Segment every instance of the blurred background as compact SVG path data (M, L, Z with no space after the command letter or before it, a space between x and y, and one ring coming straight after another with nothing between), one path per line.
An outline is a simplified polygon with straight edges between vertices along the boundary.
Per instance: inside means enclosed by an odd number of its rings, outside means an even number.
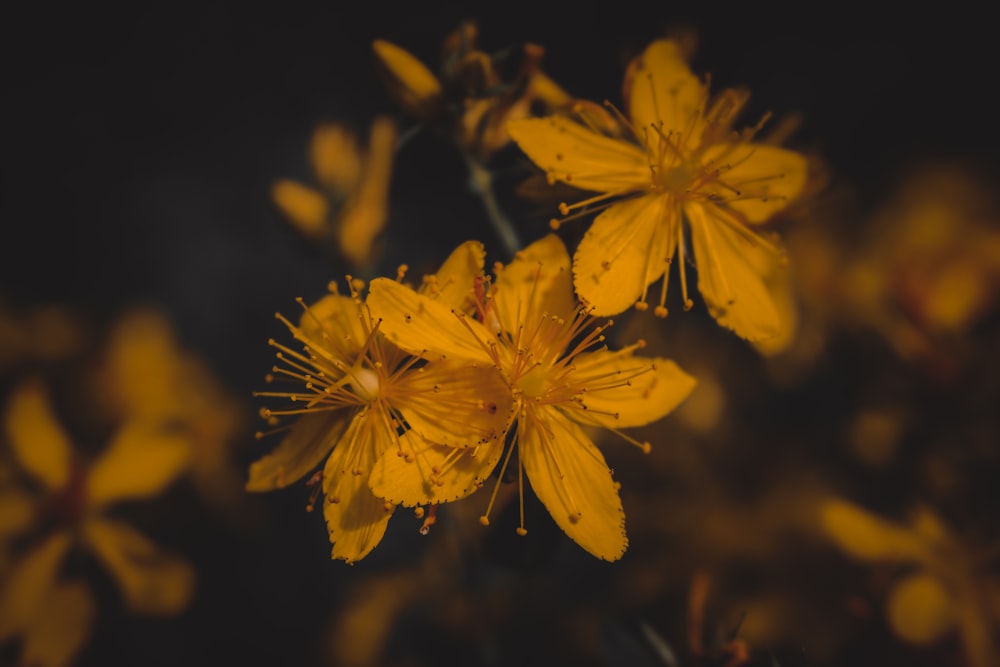
M248 665L711 665L1000 664L987 647L1000 615L996 479L1000 468L1000 424L994 414L1000 374L998 152L988 20L968 2L876 17L867 5L676 5L545 6L520 2L479 6L300 2L253 6L211 0L116 7L66 3L8 8L3 23L2 240L0 247L0 387L5 401L32 377L46 385L55 414L86 460L98 457L130 399L160 381L170 414L198 434L191 470L156 495L109 510L191 565L197 579L188 604L168 614L132 614L112 576L87 557L69 561L63 574L90 582L95 619L72 665ZM254 439L260 405L252 396L274 363L267 339L288 336L273 313L297 314L296 296L312 302L345 275L393 275L399 263L430 271L461 241L479 238L498 261L510 258L481 198L468 187L469 164L451 136L415 125L393 102L377 72L372 40L399 44L437 72L443 40L466 19L478 25L477 47L490 55L531 43L544 47L543 70L571 96L620 104L623 68L650 40L668 33L693 38L692 70L712 74L712 89L745 84L752 92L746 125L769 111L797 127L785 143L815 159L816 193L775 223L790 249L791 274L776 287L794 323L788 341L759 350L716 326L701 306L663 321L633 315L615 326L621 342L646 337L650 353L671 357L700 380L699 389L679 412L641 431L655 446L649 458L612 440L605 450L622 486L631 547L619 563L599 563L565 537L533 498L528 505L529 538L516 538L512 515L480 528L477 499L445 509L426 538L407 511L396 515L381 546L356 566L332 561L322 516L304 511L310 493L302 484L262 496L244 494L245 469L276 441ZM271 198L279 179L311 182L310 141L319 123L342 123L366 145L370 124L381 113L397 118L405 140L394 161L384 236L362 268L297 229ZM492 175L496 200L525 244L547 233L552 208L517 197L516 188L533 171L509 144L476 163ZM877 546L866 549L819 517L834 497L870 512L845 521L879 545L908 534L919 557ZM4 542L0 570L10 572L28 547L14 538ZM19 664L21 646L0 640L0 664ZM0 466L3 489L15 486L17 463ZM928 613L899 621L900 598ZM904 588L918 576L935 581L926 595ZM570 243L586 226L564 230Z

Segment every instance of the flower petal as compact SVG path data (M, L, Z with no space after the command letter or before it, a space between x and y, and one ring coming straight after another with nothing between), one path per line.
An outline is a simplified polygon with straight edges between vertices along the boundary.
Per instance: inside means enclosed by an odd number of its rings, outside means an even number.
M322 240L328 232L328 219L330 206L326 197L320 192L292 180L282 179L274 183L271 190L271 199L297 231L309 238Z
M136 613L156 615L173 615L183 610L192 598L195 585L195 573L190 564L184 559L161 550L156 544L124 522L103 518L91 518L84 523L82 533L84 541L103 564L117 584L128 609Z
M368 410L356 416L351 422L344 436L328 458L323 472L324 514L332 547L331 557L351 563L363 558L381 541L394 508L372 493L368 485L369 477L377 459L390 449L391 441L374 410Z
M15 486L6 486L0 485L0 541L5 541L26 531L35 521L38 510L38 502L25 490Z
M583 398L585 409L573 410L572 418L580 422L612 428L640 426L656 421L676 408L694 389L697 381L670 359L637 357L630 351L599 351L579 354L574 361L576 380L588 388ZM593 377L593 380L579 380L580 377ZM562 407L569 407L575 404L567 403Z
M886 560L890 561L903 560L915 562L924 562L927 550L914 534L899 525L882 519L851 503L837 499L831 499L824 502L820 508L820 520L822 531L850 556L865 561Z
M663 133L680 133L685 146L700 141L702 129L702 109L705 99L705 90L698 78L692 73L677 44L670 40L658 40L651 43L639 57L632 63L626 76L626 84L628 112L638 136L643 137L651 151L657 152L660 140L657 132L652 131L651 127L660 127Z
M609 138L562 116L551 116L546 118L512 119L507 126L509 134L527 156L539 167L548 173L551 178L581 189L607 193L621 193L635 191L649 186L651 182L649 159L641 147L626 141Z
M362 158L356 135L347 127L338 123L322 123L315 128L310 143L310 156L316 180L320 186L330 192L343 196L355 190L361 180Z
M609 561L619 560L627 548L624 513L616 484L602 454L579 426L570 421L556 410L541 408L545 412L529 422L519 432L518 454L532 488L562 530L588 552L597 557Z
M593 307L593 314L599 316L616 315L633 306L643 295L647 287L666 272L675 249L679 218L678 212L666 197L650 195L621 202L610 207L597 217L578 246L573 262L574 284L579 297Z
M353 411L345 410L335 410L301 415L289 433L274 450L251 465L246 490L252 492L269 491L282 488L301 479L320 464L343 435Z
M55 585L58 571L72 541L69 532L60 531L55 533L42 543L26 553L7 574L0 590L0 643L25 632L38 620L38 616L46 599Z
M21 664L39 667L64 667L70 664L90 636L96 618L96 605L93 595L87 585L79 581L59 584L46 599L43 611L25 634L20 657Z
M118 500L148 498L157 495L179 476L190 462L192 443L187 437L153 428L146 424L130 422L121 429L103 455L89 470L86 485L88 503L93 509Z
M375 495L408 507L449 502L464 498L480 488L496 466L503 451L503 441L487 443L471 448L459 449L431 443L414 431L409 431L401 437L401 451L387 451L377 463L370 478L370 486Z
M726 213L709 204L703 205L690 203L684 207L690 224L692 244L698 270L698 288L711 314L718 323L730 329L749 341L758 341L778 335L781 331L782 321L774 304L773 298L757 266L758 262L754 255L764 250L733 229L724 217Z
M333 356L345 360L352 359L360 350L368 336L368 332L362 323L361 310L358 302L352 297L335 294L331 294L324 297L309 306L302 314L298 325L302 336L311 339L311 346L323 350L328 350Z
M449 358L454 358L493 363L484 345L494 337L478 322L467 316L460 317L453 309L392 280L378 277L370 283L367 303L375 319L380 321L380 331L392 342L405 351L433 360Z
M408 372L386 389L388 402L401 412L410 427L432 442L453 447L470 447L503 438L509 425L513 408L513 396L501 373L492 365L453 361L429 362L417 372Z
M426 278L419 292L429 296L446 306L465 312L470 312L473 307L475 277L482 277L486 253L483 244L477 241L467 241L458 246L442 264L437 273Z
M701 159L702 168L709 171L719 170L720 186L714 190L725 202L726 206L738 212L745 222L762 223L784 208L804 190L808 174L808 163L801 154L778 147L748 143L735 146L721 145L712 146L705 151ZM713 190L707 186L703 190L707 194Z
M896 584L887 602L887 612L890 625L897 636L905 641L919 645L926 645L941 639L955 627L957 619L955 612L956 602L940 580L926 573L920 572L909 576Z
M384 40L374 40L373 49L378 59L390 93L403 108L408 113L423 121L432 119L438 111L442 97L441 84L431 71L415 57L400 47Z
M10 396L4 416L4 426L13 454L24 469L50 490L61 488L68 481L73 447L51 408L46 391L40 382L32 380L21 384Z
M570 258L562 240L554 234L549 234L518 252L513 260L499 272L496 281L495 303L500 324L506 332L514 333L520 324L534 325L542 315L554 315L568 320L572 319L576 305L570 274Z

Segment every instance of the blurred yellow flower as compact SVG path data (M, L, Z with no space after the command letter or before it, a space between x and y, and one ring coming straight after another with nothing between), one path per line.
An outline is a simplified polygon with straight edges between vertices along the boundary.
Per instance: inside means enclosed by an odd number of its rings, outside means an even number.
M332 245L351 266L366 267L375 255L377 241L388 220L388 195L397 135L395 123L387 117L378 117L372 122L367 152L362 152L352 131L337 123L322 124L315 129L311 143L311 161L318 189L287 179L281 179L272 186L271 198L297 230L313 241Z
M755 230L802 192L807 180L807 161L795 152L751 141L764 122L738 133L731 127L749 97L745 91L727 89L710 101L707 88L691 73L676 42L658 39L630 64L624 86L629 119L613 117L594 105L576 105L576 119L564 116L510 121L508 128L513 139L532 161L547 172L550 180L601 193L578 203L559 206L562 214L571 218L602 209L578 247L573 264L575 289L597 315L615 315L633 306L646 310L648 287L662 277L663 281L655 313L664 317L670 263L677 258L685 308L690 307L684 265L689 251L698 265L698 288L713 318L746 339L757 341L780 335L783 327L758 257L760 247L769 250L775 263L782 251Z
M498 267L492 291L481 284L475 319L390 280L376 279L370 286L369 304L387 338L406 350L430 360L458 360L498 369L515 406L516 428L511 424L514 438L500 468L505 472L515 449L519 493L523 494L523 475L527 476L537 496L566 534L593 555L612 562L622 556L627 546L622 505L612 473L584 427L604 427L647 452L649 445L623 434L619 428L645 425L667 414L690 394L695 381L669 359L634 357L642 342L614 352L606 349L603 333L612 323L596 325L588 310L575 302L570 279L570 260L562 241L552 234L524 249L507 267ZM505 449L502 439L464 450L409 436L403 456L383 456L370 479L375 494L405 505L440 503L464 497L478 488L498 464ZM497 493L499 481L481 521L486 524ZM522 494L519 534L525 534Z
M3 435L10 453L27 483L7 480L0 488L0 537L4 550L17 539L18 548L27 541L23 551L0 574L0 644L21 637L21 665L67 665L86 640L93 622L95 602L84 583L60 580L61 565L74 546L85 549L107 568L130 611L143 614L170 615L185 609L193 593L195 575L188 562L167 553L128 524L106 515L106 510L117 502L155 497L174 481L188 464L190 449L183 437L135 420L120 428L102 456L85 468L77 459L69 438L57 421L40 381L28 381L15 388L3 413Z
M1000 628L1000 582L985 575L983 563L954 536L935 514L926 509L917 510L908 526L882 519L853 504L837 499L831 499L823 503L820 510L821 526L826 535L847 554L862 561L906 564L910 566L895 582L886 602L886 610L890 626L899 638L910 643L923 645L932 643L957 632L970 665L974 667L989 667L995 664L998 632Z
M262 410L262 415L276 424L281 417L297 417L289 433L274 451L252 465L247 490L264 491L281 488L305 476L325 458L321 488L325 495L324 510L334 557L351 563L365 557L381 540L394 507L368 490L368 475L377 458L391 449L400 450L400 432L409 429L434 442L468 447L502 437L509 417L510 401L504 402L504 386L492 368L461 361L446 360L427 362L404 352L383 337L379 320L371 315L360 294L363 284L354 280L349 297L338 294L333 284L332 293L306 309L297 327L279 315L305 352L299 352L272 340L279 362L271 378L292 381L294 390L258 392L258 396L287 400L287 406ZM435 276L425 279L422 289L443 308L461 308L472 288L472 276L481 269L484 254L479 244L467 243L456 250Z

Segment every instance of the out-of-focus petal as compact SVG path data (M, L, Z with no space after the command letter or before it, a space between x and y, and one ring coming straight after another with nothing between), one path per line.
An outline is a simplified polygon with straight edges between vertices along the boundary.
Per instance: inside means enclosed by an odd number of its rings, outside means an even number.
M352 130L339 123L325 123L317 126L313 133L310 144L310 156L317 182L324 188L332 192L345 194L354 190L361 179L362 167L362 157L355 134Z
M362 559L381 541L394 507L372 493L367 482L378 457L391 449L391 442L383 424L378 423L378 415L371 409L352 419L344 436L328 458L323 472L324 514L332 547L331 557L351 563Z
M23 468L49 489L58 489L68 482L73 449L68 437L58 422L50 405L46 391L40 381L32 380L19 385L9 398L3 419L6 433L14 455Z
M189 438L177 433L164 431L143 423L131 422L122 427L104 454L88 471L86 491L88 504L92 508L98 508L109 503L122 500L147 498L156 496L178 477L190 463L192 442Z
M272 200L294 227L306 237L316 239L324 239L328 231L328 223L330 211L330 204L326 197L320 192L292 180L282 179L274 183L271 192Z
M584 190L613 193L634 191L650 186L650 166L646 151L633 143L604 136L576 122L560 116L511 120L507 127L511 137L528 157L554 179Z
M25 634L20 657L20 665L36 667L65 667L71 663L91 634L96 618L96 605L91 591L83 582L76 581L60 584L46 599L42 613Z
M27 631L37 620L45 601L55 586L58 570L72 542L69 532L60 531L55 533L42 543L25 553L6 575L0 586L0 643Z
M760 249L733 228L722 216L727 215L712 205L690 203L684 207L689 220L693 250L698 271L698 288L711 314L718 323L730 329L749 341L758 341L778 335L781 331L782 321L773 302L773 298L751 256Z
M612 428L639 426L656 421L670 412L689 396L696 384L696 380L681 369L676 363L669 359L636 357L629 351L599 351L581 354L574 360L575 374L581 377L593 376L595 380L584 383L589 391L581 398L586 409L572 411L572 418L581 422Z
M0 487L0 540L5 540L22 533L32 525L38 512L38 502L25 491L15 486Z
M374 494L391 502L409 507L417 505L439 504L464 498L480 488L496 466L503 451L503 442L499 441L463 449L453 448L428 442L416 432L410 431L401 438L401 451L390 450L383 455L376 465L370 478L371 489Z
M954 602L941 581L926 573L918 573L909 576L896 584L887 602L887 611L890 625L897 636L905 641L920 645L930 644L942 638L955 627L956 620Z
M531 487L562 530L588 552L597 557L609 561L619 560L627 548L624 513L616 484L603 456L582 429L555 410L542 408L544 413L519 432L518 453Z
M578 246L573 263L574 283L579 297L593 307L593 315L604 316L615 315L629 309L640 299L647 287L666 272L675 249L680 221L678 212L665 196L645 196L618 203L610 207L597 217Z
M103 564L117 584L128 609L136 613L156 615L172 615L181 611L188 605L195 588L195 572L189 563L182 558L161 550L157 545L128 525L120 521L103 518L90 518L83 525L82 534L84 541Z
M282 488L297 481L317 467L341 438L354 411L348 410L332 410L301 415L289 433L276 448L250 466L246 490L254 492L269 491Z
M406 112L423 121L432 119L438 112L442 99L442 87L436 76L422 63L407 51L385 40L374 40L373 48L386 78L389 92Z
M865 561L888 560L899 560L922 561L926 558L926 551L923 545L913 533L896 524L882 519L853 504L837 499L824 501L820 509L820 526L824 533L849 555Z

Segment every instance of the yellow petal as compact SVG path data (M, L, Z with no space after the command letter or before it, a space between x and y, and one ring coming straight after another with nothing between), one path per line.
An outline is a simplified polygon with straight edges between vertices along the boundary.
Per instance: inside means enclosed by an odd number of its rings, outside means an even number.
M182 360L168 320L162 313L152 309L136 309L120 318L113 329L104 368L105 376L111 385L106 391L113 395L126 417L147 416L158 418L176 416L181 400L177 390Z
M353 412L345 410L319 412L302 415L293 426L290 432L274 450L251 465L246 490L252 492L269 491L282 488L297 481L316 468L341 438Z
M157 495L178 477L190 462L192 442L189 438L152 428L148 425L132 422L122 428L101 458L89 469L87 483L87 499L92 507L98 507L118 500L149 498Z
M14 455L23 468L49 489L57 489L66 484L69 476L72 453L72 445L56 418L49 403L47 394L40 382L32 380L21 384L10 396L4 416L5 430Z
M337 123L325 123L317 126L313 133L310 144L311 161L317 182L328 191L345 195L355 190L361 180L362 164L362 157L355 134L349 128Z
M533 326L542 315L555 316L568 320L572 320L576 304L570 274L570 258L562 240L554 234L549 234L518 252L512 262L501 270L496 281L495 303L500 323L505 330L512 333L516 332L519 325Z
M778 335L781 331L782 322L769 291L753 257L761 249L731 227L723 218L726 214L714 206L689 203L684 208L690 224L691 239L698 272L698 288L711 314L718 323L730 329L749 341L758 341Z
M574 410L571 418L581 422L613 428L645 425L657 420L669 413L690 395L696 384L695 379L683 371L676 363L669 359L636 357L629 351L599 351L579 354L573 362L575 379L588 388L582 399L586 409ZM592 381L578 380L586 377L594 377ZM570 408L572 402L563 405Z
M390 449L391 440L374 411L370 410L360 414L352 420L343 438L334 449L327 461L323 471L324 514L332 547L331 557L351 563L365 557L382 539L394 507L374 495L369 488L368 480L377 458Z
M725 205L737 211L746 222L759 223L764 222L784 208L804 190L808 174L808 164L803 156L793 151L771 146L756 144L742 144L737 146L717 145L706 150L701 159L701 167L709 171L719 170L722 185L714 191L725 201ZM705 193L712 192L713 188L705 187Z
M360 351L369 334L368 329L364 326L359 303L352 297L332 294L324 297L308 307L301 316L299 326L302 335L311 339L311 345L331 352L335 357L345 360L351 360Z
M477 241L467 241L458 246L442 264L436 274L427 277L421 287L420 292L451 308L471 313L474 305L474 279L482 276L486 253L483 244Z
M36 621L44 603L55 585L58 571L71 544L71 535L67 532L59 531L51 536L41 544L27 552L15 566L6 573L0 593L0 643L25 632Z
M37 667L64 667L70 664L90 636L95 621L96 605L90 589L81 581L59 584L46 599L43 611L25 635L20 658L21 664Z
M638 135L645 138L650 149L655 151L659 143L659 136L651 127L660 127L663 133L680 133L685 145L700 142L702 127L701 115L705 97L703 86L694 75L685 61L677 44L670 40L658 40L651 43L630 67L626 84L628 112Z
M378 117L372 124L368 151L365 161L360 183L342 214L337 227L338 246L343 256L355 266L364 266L370 262L375 251L375 244L384 229L389 217L389 190L397 133L395 123L387 117Z
M615 204L599 215L591 226L578 246L573 263L574 283L580 298L592 306L594 315L607 316L618 314L633 306L642 296L647 287L666 272L675 249L679 222L678 211L670 205L667 196L645 196Z
M435 76L426 66L404 49L384 40L374 40L373 48L386 78L389 92L406 112L421 120L430 120L436 115L440 107L442 94L441 84Z
M588 552L597 557L609 561L619 560L627 548L624 513L616 485L603 456L581 428L553 409L542 408L537 420L529 421L519 433L518 453L531 487L562 530Z
M874 516L856 505L837 499L824 501L820 509L820 523L822 531L850 556L866 561L887 560L897 560L922 561L926 558L925 549L914 534L898 525Z
M377 463L370 478L370 486L374 494L391 502L409 507L417 505L439 504L464 498L480 488L496 466L503 451L503 441L498 441L464 449L453 448L428 442L415 431L409 431L401 439L401 451L391 450L385 453Z
M134 613L157 615L173 615L183 610L191 600L195 586L195 572L186 560L161 549L156 544L124 522L103 518L91 518L84 523L82 532L85 542L99 560L103 563L118 586L127 608Z
M632 143L603 136L578 123L560 116L511 120L507 127L511 137L531 160L554 179L585 190L614 193L635 191L651 185L649 161L645 150Z
M485 364L473 365L466 362L445 361L428 363L418 372L407 373L386 389L388 402L402 413L408 425L432 442L453 447L468 447L503 438L509 424L513 407L513 396L502 375L494 366Z
M325 237L328 231L329 202L323 194L297 182L289 180L279 180L272 186L271 195L273 201L293 226L306 237L314 239L321 239Z
M381 321L380 330L389 340L405 351L433 360L453 358L492 363L490 356L483 345L494 338L480 323L467 316L460 318L453 309L392 280L378 277L370 283L367 303L375 319Z
M887 609L890 625L897 636L905 641L920 645L932 643L942 638L954 628L956 619L953 599L940 580L926 573L917 573L909 576L895 585L887 604Z
M32 496L22 489L12 486L5 486L0 480L0 542L23 533L34 523L38 510L38 504Z

